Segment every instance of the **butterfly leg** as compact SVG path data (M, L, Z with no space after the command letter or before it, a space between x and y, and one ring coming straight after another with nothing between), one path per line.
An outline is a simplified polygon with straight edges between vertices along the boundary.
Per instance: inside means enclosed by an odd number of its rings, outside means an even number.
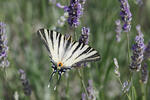
M57 71L57 68L52 62L53 66L52 64L53 71L51 75L50 74L50 78L49 82L51 82L52 78Z

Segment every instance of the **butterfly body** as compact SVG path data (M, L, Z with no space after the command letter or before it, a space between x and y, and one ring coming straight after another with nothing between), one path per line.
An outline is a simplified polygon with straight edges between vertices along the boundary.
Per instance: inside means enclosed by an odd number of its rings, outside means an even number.
M53 65L52 64L52 69L53 67L54 71L51 76L53 76L54 72L55 74L57 71L61 78L61 73L66 71L66 70L70 69L75 66L77 65L75 64L86 62L95 61L100 59L100 56L98 52L94 49L90 47L90 46L80 42L74 41L73 40L71 37L68 37L68 38L61 34L61 33L46 29L39 29L37 33L43 41L48 51L49 55L50 58Z

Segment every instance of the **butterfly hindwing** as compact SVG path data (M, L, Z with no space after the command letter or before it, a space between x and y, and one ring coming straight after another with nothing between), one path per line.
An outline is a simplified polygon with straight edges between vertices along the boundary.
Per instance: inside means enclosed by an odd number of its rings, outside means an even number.
M46 47L49 52L49 55L53 62L54 61L56 63L61 61L63 63L63 67L71 67L76 64L82 62L86 62L98 60L100 59L100 56L97 51L89 46L84 44L84 43L73 41L71 37L66 38L65 36L60 33L53 31L51 31L47 29L40 29L38 32L39 35L44 42L44 43Z
M100 56L96 50L87 45L86 45L83 43L76 42L74 45L76 46L71 46L73 47L69 50L72 52L71 56L68 54L69 55L64 58L65 60L64 65L69 66L71 65L72 66L78 63L86 62L95 61L100 59Z

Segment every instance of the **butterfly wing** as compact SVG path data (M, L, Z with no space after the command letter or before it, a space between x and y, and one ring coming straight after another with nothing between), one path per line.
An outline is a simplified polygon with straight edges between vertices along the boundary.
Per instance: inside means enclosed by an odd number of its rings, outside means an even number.
M49 29L39 29L41 30L37 30L39 31L37 32L40 37L43 41L49 53L49 55L53 62L54 61L56 64L59 60L60 62L60 57L59 56L61 55L59 55L62 49L63 39L64 41L64 36L57 32L48 30Z
M71 67L77 63L82 62L86 62L99 60L100 58L100 56L97 51L89 46L79 42L73 41L71 37L66 38L65 36L60 33L53 31L51 31L47 29L40 29L38 32L39 35L44 42L44 43L46 47L49 52L49 55L52 60L56 63L61 61L63 63L63 67Z
M66 54L64 59L63 60L65 66L73 66L78 63L87 62L95 61L100 60L100 56L98 52L99 51L97 51L89 46L84 44L85 43L76 42L72 42L74 43L70 43L70 50L69 48Z

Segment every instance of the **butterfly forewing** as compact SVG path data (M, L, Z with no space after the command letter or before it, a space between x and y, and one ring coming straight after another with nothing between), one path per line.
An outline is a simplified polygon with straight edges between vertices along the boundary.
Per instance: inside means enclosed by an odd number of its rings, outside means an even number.
M49 52L49 55L53 62L54 61L56 63L61 62L63 63L63 67L71 67L76 64L80 62L84 62L91 61L99 60L100 58L100 56L97 51L89 46L84 44L85 43L75 42L77 41L72 41L72 38L70 37L67 38L63 35L57 32L48 30L46 29L40 29L38 32L39 35L44 42L44 43L46 47Z

